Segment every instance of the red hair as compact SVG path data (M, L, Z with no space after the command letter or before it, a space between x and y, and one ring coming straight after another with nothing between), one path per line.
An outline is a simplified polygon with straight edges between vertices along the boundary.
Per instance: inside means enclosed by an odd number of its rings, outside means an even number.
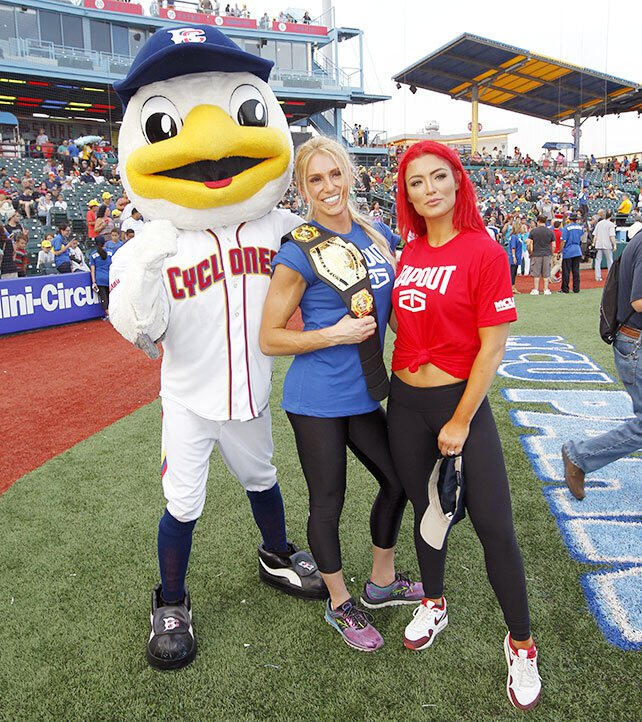
M408 241L410 232L416 237L426 235L426 226L425 219L419 215L407 197L405 180L408 163L424 155L431 154L441 157L448 163L455 177L459 182L459 188L456 193L453 218L453 225L457 231L470 230L477 230L486 232L485 225L476 204L476 196L474 187L463 167L457 152L445 145L435 141L420 141L410 146L401 159L398 170L397 194L396 199L397 221L402 237Z

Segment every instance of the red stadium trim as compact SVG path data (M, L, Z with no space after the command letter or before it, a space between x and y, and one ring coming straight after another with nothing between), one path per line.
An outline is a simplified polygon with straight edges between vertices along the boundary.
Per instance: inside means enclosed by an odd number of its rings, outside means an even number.
M231 348L230 321L229 302L226 279L224 276L223 281L224 296L226 311L226 329L228 360L228 415L230 421L232 418L232 353ZM224 261L220 242L217 236L212 230L208 229L208 233L215 239L218 247L222 269L224 269Z

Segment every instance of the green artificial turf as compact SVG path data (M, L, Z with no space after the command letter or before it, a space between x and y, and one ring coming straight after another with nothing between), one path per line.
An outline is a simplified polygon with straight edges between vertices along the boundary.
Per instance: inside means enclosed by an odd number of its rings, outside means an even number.
M156 526L164 505L159 481L160 405L155 401L23 477L0 500L0 720L509 720L523 717L507 702L502 641L506 629L486 577L480 546L467 519L451 536L446 575L450 624L431 649L416 654L404 649L400 641L411 611L398 607L376 612L375 620L387 643L375 655L352 651L323 620L323 604L296 601L258 583L256 548L258 537L244 493L213 453L206 508L196 527L189 576L199 648L195 664L180 672L158 673L145 662L149 591L157 580ZM515 522L525 561L534 633L540 649L540 668L544 685L541 705L527 716L533 720L639 720L640 656L609 645L588 610L577 579L588 567L571 560L508 415L510 406L498 394L501 386L534 386L498 377L491 394L512 485ZM517 297L520 320L512 327L513 334L562 335L614 375L611 351L598 337L596 324L599 290L566 296ZM368 520L376 483L353 457L349 457L348 489L341 527L344 570L356 596L368 574L370 562ZM308 499L288 422L279 407L281 383L289 360L276 361L273 396L275 459L285 500L290 537L304 546ZM398 551L398 569L417 572L409 512L405 515Z

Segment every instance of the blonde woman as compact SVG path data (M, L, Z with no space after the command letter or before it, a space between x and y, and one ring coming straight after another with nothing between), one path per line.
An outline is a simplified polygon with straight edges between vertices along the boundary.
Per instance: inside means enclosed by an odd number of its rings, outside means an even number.
M308 542L330 593L324 619L340 633L347 645L362 651L373 651L383 646L383 638L349 592L343 576L338 528L346 486L346 464L348 447L380 484L370 517L373 552L372 574L362 590L361 603L371 609L400 604L415 604L422 599L423 587L402 574L395 573L394 551L406 498L392 464L387 438L386 417L379 403L371 398L361 368L358 344L378 332L382 345L390 312L390 300L394 277L394 250L399 239L383 223L372 223L357 211L348 198L356 175L347 152L337 143L321 136L307 141L298 150L295 165L295 178L299 192L307 206L309 223L358 247L369 269L379 326L371 316L351 318L339 294L315 275L305 253L293 242L285 242L272 263L274 272L265 304L260 336L261 350L268 355L295 355L284 382L282 405L292 425L309 494ZM286 329L286 324L298 305L301 309L305 330Z

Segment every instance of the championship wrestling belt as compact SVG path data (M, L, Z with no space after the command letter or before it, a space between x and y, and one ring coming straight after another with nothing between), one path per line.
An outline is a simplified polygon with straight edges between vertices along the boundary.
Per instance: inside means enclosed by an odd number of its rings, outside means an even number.
M292 241L304 252L314 273L319 279L338 293L352 316L359 319L370 314L379 323L368 271L362 253L356 245L338 236L309 224L302 224L283 237L283 241ZM389 393L389 380L385 367L378 329L373 335L357 345L363 373L370 396L376 401L382 401Z

